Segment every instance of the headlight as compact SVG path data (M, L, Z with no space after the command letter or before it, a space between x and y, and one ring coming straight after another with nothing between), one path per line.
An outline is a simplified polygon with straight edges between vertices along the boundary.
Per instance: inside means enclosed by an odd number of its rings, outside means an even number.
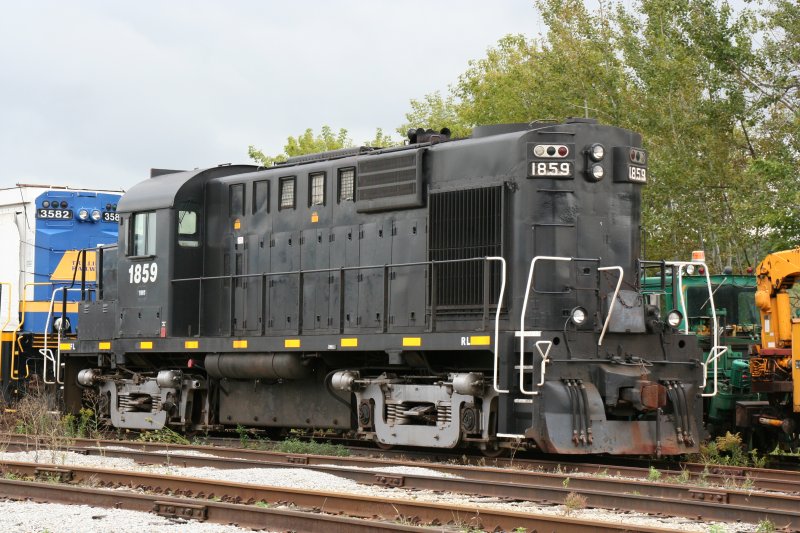
M668 324L672 327L677 328L681 322L683 318L681 313L677 310L673 310L668 313L667 320Z
M589 154L592 160L597 162L602 160L604 156L604 147L600 144L595 144L590 147Z
M694 265L687 265L685 270L687 275L693 275L695 271L695 269Z
M79 219L84 221L88 219L89 215L88 210L86 209L80 209L78 215Z
M95 209L93 211L92 209L91 216L92 218L95 222L100 220L101 216L101 214L99 210Z
M576 325L582 325L586 321L587 315L586 310L580 307L577 307L572 310L570 318L572 322Z
M604 170L602 166L598 164L596 164L591 167L591 171L590 172L591 176L595 181L599 181L603 178L604 174Z

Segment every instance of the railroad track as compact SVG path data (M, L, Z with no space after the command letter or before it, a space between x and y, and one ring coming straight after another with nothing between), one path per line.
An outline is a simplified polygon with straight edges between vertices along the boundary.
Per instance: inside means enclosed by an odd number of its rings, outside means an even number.
M461 531L475 529L502 531L527 530L548 530L571 533L636 531L659 533L670 529L597 522L560 516L538 515L526 512L408 500L264 486L126 471L20 462L3 461L2 471L41 482L0 479L0 490L6 498L43 500L49 502L93 505L151 512L168 517L210 521L247 527L330 533L369 531L430 531L431 525L441 531ZM291 503L292 509L279 508Z
M649 469L626 470L585 464L572 464L554 471L542 471L543 461L536 462L535 467L498 468L434 463L425 463L365 457L339 457L289 454L246 449L196 447L155 443L79 440L73 450L86 454L128 458L141 463L187 467L212 467L220 469L233 469L275 467L301 467L350 479L359 483L418 490L440 491L498 498L508 501L531 501L553 505L563 503L570 492L575 492L586 498L589 507L640 512L663 516L681 516L708 520L756 522L767 519L777 526L800 530L800 519L797 515L800 499L796 494L784 494L752 492L756 489L798 493L798 479L775 480L765 476L756 479L724 473L702 474L693 478L707 484L718 481L719 486L699 486L693 483L689 470L670 479L667 474L661 474L666 482L655 482ZM385 473L389 466L421 466L456 477ZM29 445L25 438L17 437L8 448L25 449ZM214 456L184 455L198 450ZM107 446L122 446L128 449L111 449ZM628 479L618 479L616 475L626 475Z

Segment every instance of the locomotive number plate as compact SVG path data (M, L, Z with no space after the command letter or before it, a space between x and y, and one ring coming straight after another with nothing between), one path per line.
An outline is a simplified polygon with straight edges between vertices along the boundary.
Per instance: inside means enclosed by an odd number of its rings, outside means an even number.
M73 211L69 209L49 209L41 208L36 211L36 217L42 219L67 220L73 218Z
M115 212L112 212L104 211L102 215L102 220L105 222L119 222L120 218L119 214Z
M531 170L530 175L533 177L556 177L561 178L568 177L572 177L573 173L573 163L565 161L533 161L531 164Z

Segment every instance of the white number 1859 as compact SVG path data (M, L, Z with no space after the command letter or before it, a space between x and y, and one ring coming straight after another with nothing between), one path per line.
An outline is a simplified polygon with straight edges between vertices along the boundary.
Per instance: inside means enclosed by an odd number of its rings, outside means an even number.
M158 267L156 263L137 263L129 267L129 283L142 283L155 282L158 274Z

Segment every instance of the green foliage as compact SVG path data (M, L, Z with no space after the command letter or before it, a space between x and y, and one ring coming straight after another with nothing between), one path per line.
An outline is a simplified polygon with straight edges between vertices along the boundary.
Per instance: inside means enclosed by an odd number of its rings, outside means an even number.
M312 128L307 129L298 137L288 136L283 153L273 156L266 155L260 150L251 145L248 148L248 156L257 163L266 167L282 162L291 157L347 148L355 147L348 135L348 131L342 128L335 133L329 125L323 125L319 134L315 134ZM397 144L390 136L384 134L382 128L377 128L373 139L364 143L365 145L379 148L393 146Z
M756 529L756 533L774 533L777 529L774 523L768 519L765 519L758 522Z
M145 431L139 436L137 440L147 442L154 442L186 445L190 444L190 441L182 435L167 427L166 427L153 431Z
M314 441L304 441L294 438L289 438L284 441L277 443L275 450L285 453L307 454L333 456L349 456L349 450L342 445L334 444L328 442L322 443Z
M691 460L707 465L746 466L763 467L766 462L766 458L758 456L757 450L751 450L747 452L744 447L740 433L733 434L726 432L725 436L720 436L715 439L701 445L699 454L690 457Z
M449 127L462 135L475 125L553 119L586 114L606 123L640 132L649 155L649 184L644 188L643 219L647 258L686 259L693 249L705 249L708 261L716 271L729 264L740 270L753 265L766 253L800 244L800 46L800 4L790 0L769 0L753 9L733 10L727 0L639 0L631 6L600 1L597 9L589 12L583 0L536 0L547 31L536 39L517 34L504 37L481 58L472 61L445 97L439 91L413 101L401 133L410 126ZM754 44L753 35L764 35L759 47Z
M82 408L79 412L78 418L74 414L68 413L62 417L62 423L64 427L65 436L73 438L86 438L97 434L99 422L94 411L90 408Z
M660 471L656 468L652 466L650 466L647 477L648 481L655 482L659 481L662 475Z

